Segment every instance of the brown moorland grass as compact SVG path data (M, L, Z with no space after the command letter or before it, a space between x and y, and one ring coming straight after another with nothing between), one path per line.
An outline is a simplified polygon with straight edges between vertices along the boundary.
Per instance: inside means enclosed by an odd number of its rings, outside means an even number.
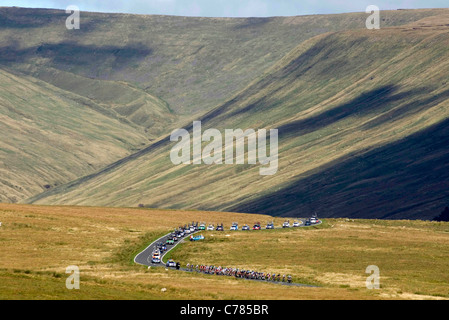
M317 285L317 287L292 287L221 277L180 272L158 268L149 269L132 263L133 257L154 239L176 226L190 221L223 222L227 227L234 221L251 224L258 220L263 223L272 218L262 215L193 211L87 207L64 207L0 204L0 299L431 299L449 297L448 286L449 278L445 271L449 258L449 224L418 221L389 221L329 219L322 226L310 228L253 232L225 232L220 235L215 232L206 232L205 242L181 244L171 255L181 262L205 263L292 274L296 281ZM381 290L367 290L364 286L365 268L371 264L379 265L381 272ZM81 290L67 290L65 268L70 265L79 265L81 272ZM283 220L275 217L275 222L278 226Z

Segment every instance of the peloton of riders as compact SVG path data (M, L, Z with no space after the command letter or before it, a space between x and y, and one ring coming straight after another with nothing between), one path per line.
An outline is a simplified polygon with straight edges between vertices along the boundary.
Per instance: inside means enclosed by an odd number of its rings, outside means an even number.
M251 270L241 270L238 268L221 267L221 266L215 267L217 266L199 265L187 264L187 270L191 271L195 271L200 273L218 275L227 276L231 276L236 278L240 278L256 280L269 281L285 282L292 283L292 279L291 275L284 275L273 273L267 273L259 272Z

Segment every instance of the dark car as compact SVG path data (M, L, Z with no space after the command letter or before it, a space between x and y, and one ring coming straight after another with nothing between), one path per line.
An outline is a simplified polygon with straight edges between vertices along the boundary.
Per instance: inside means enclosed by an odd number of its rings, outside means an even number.
M260 223L256 223L253 227L253 230L261 230L261 228Z
M216 230L217 231L224 231L224 228L222 223L221 225L217 225Z

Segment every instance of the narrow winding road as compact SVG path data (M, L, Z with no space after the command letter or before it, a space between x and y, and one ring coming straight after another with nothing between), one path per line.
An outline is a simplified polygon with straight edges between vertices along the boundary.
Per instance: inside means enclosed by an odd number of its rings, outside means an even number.
M181 238L178 238L178 240L175 244L170 246L161 256L161 263L152 263L152 254L157 247L157 243L166 243L166 240L171 236L172 232L169 233L154 241L134 258L135 263L151 267L165 267L166 263L164 260L165 255L172 250L178 245L184 242L186 238L189 239L190 235L197 233L202 231L198 231L188 234ZM312 287L314 286L296 283L278 282L260 280L250 279L245 279L243 280L258 281L269 283L296 286L303 286ZM190 272L196 272L196 270L192 271L186 268L180 268L181 271ZM310 227L305 225L305 219L301 219L302 223L300 227ZM319 222L310 226L315 226L321 224L321 219ZM251 230L248 232L261 232L262 230L255 231ZM282 227L277 227L274 229L282 229ZM228 231L232 233L240 231ZM239 230L242 232L246 232L248 231L243 231ZM216 232L221 232L220 230Z

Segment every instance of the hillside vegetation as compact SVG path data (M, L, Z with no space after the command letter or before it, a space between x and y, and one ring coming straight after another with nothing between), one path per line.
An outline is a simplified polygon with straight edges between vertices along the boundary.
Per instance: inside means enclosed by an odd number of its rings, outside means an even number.
M85 107L82 100L68 96L61 90L40 80L21 74L14 74L0 68L0 125L1 129L0 150L0 202L17 202L35 194L95 171L110 163L134 152L148 142L143 132L137 128Z
M101 86L93 82L97 92L93 92L90 79L125 82L133 87L165 100L175 113L189 116L209 110L218 104L224 102L300 43L317 35L332 31L356 29L364 26L367 14L363 13L265 18L205 18L147 15L114 14L81 12L80 30L67 30L65 24L68 14L61 10L32 9L0 7L0 63L16 68L56 85L110 106L123 103L121 95L127 96L127 88L121 88L122 93L115 95L110 93L107 82L101 82ZM382 18L382 26L401 25L437 14L439 9L384 11ZM132 106L142 105L140 112L152 116L154 111L147 108L137 97ZM144 124L152 133L160 133L149 123ZM125 97L126 102L131 103L130 97ZM163 117L154 122L162 122ZM122 107L121 114L126 113Z
M331 31L353 28L364 22L365 14L328 15L280 18L233 19L195 18L145 15L112 14L81 12L81 30L67 30L65 24L68 14L61 10L32 9L0 7L0 101L2 138L0 144L0 202L18 202L58 185L92 173L131 153L142 149L177 127L187 119L192 119L223 102L275 63L299 43L316 35ZM384 25L402 24L436 14L438 10L385 12Z
M85 177L30 199L34 203L129 206L143 204L152 207L187 208L266 213L274 215L308 215L316 212L321 216L343 216L381 218L433 218L448 204L448 144L447 123L449 115L449 88L447 81L449 74L449 16L446 10L441 10L438 15L403 26L369 30L363 29L328 33L320 35L302 43L232 98L197 119L203 121L203 129L248 128L278 128L280 141L279 150L279 171L273 176L259 176L259 166L249 165L175 166L170 162L169 153L172 146L167 137L129 158L125 158L90 176ZM188 129L192 124L187 122L183 126Z

